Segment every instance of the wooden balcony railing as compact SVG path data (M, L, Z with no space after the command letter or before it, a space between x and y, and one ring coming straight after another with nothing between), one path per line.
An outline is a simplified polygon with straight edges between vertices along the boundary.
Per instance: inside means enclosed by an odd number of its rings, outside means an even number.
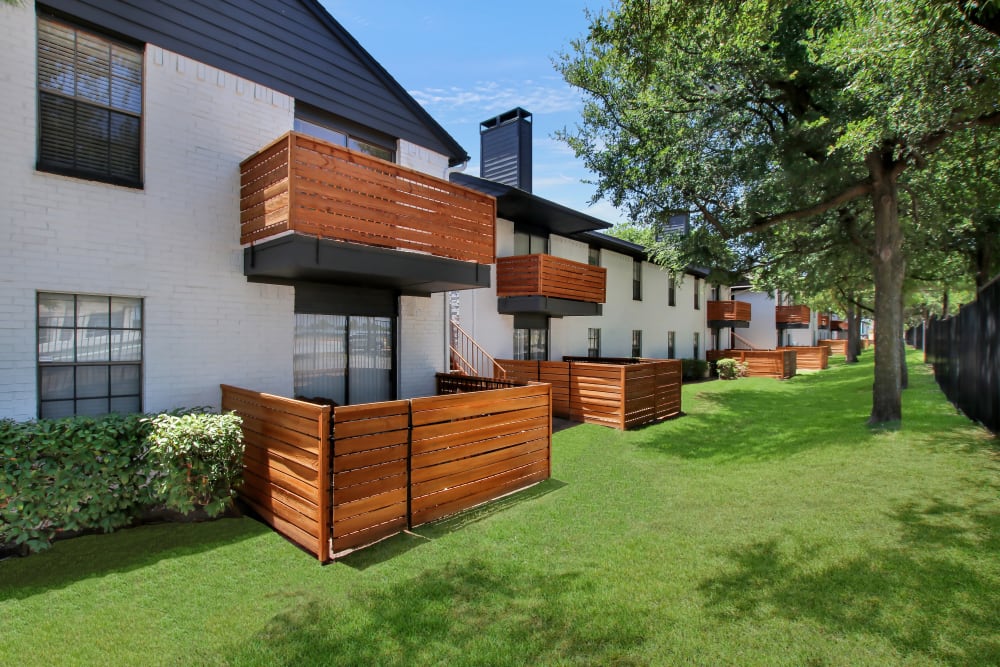
M546 254L534 254L497 258L497 295L501 297L524 296L542 296L594 303L604 303L606 299L606 269Z
M241 243L247 244L290 231L335 240L408 251L489 265L495 261L495 199L474 190L295 132L289 132L241 163Z
M826 314L821 314L817 316L817 328L829 328L830 324L830 316Z
M801 305L793 305L789 306L776 306L776 323L781 324L809 324L811 311L807 306Z
M711 300L707 302L707 321L751 321L751 305L742 301L728 300Z

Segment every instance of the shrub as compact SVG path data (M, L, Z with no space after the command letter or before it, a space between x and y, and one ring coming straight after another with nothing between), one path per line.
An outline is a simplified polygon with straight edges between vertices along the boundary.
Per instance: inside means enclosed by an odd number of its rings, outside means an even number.
M682 359L682 369L683 379L688 380L696 380L705 378L708 370L708 362L700 359Z
M169 509L185 513L202 508L211 516L216 516L228 507L242 478L243 443L240 417L234 413L212 414L201 412L190 412L185 414L163 414L151 419L152 430L148 437L150 457L162 475L155 481L161 499Z
M0 544L11 543L36 551L47 547L57 532L99 529L107 532L129 523L141 508L155 502L151 481L155 475L146 461L145 438L150 429L140 415L108 415L100 418L80 417L26 422L0 421L0 453L3 459L0 473Z
M734 380L740 377L746 377L748 369L748 364L728 358L724 358L716 361L716 368L720 379L725 380Z

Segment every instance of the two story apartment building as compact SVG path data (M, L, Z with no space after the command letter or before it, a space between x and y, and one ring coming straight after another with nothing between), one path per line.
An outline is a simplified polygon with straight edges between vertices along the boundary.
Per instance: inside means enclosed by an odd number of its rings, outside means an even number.
M469 159L466 153L315 0L278 0L268 3L195 0L136 3L119 0L52 0L0 7L0 103L4 108L0 225L0 416L20 419L218 404L220 383L232 383L287 396L322 397L340 404L433 393L433 374L448 365L446 291L488 287L494 258L495 200L447 180L448 169Z
M681 358L702 358L715 342L707 316L707 301L730 299L729 288L705 283L709 271L691 267L682 275L673 275L649 260L646 248L602 233L611 226L606 222L535 195L531 190L531 113L519 108L484 121L480 126L481 146L480 177L454 172L452 181L494 196L497 202L497 250L496 279L490 287L461 292L456 314L462 328L495 358L559 360L564 356ZM720 338L728 340L729 326L722 326Z

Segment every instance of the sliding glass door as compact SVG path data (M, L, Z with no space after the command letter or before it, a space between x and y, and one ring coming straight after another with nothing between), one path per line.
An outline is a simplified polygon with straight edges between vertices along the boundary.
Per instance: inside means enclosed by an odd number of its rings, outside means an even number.
M293 363L295 395L302 398L323 400L339 405L355 404L391 400L394 396L393 362L394 354L393 319L388 317L355 316L297 313L295 317L295 337Z

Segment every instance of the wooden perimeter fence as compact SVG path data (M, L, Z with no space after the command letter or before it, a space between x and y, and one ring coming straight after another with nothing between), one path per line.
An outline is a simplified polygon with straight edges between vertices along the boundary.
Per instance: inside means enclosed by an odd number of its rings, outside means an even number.
M731 358L748 365L748 375L752 377L770 377L778 379L786 379L792 377L796 374L796 352L789 349L779 350L737 350L709 350L706 354L708 362L714 362L724 358Z
M801 370L826 370L829 366L830 347L826 346L791 346L778 348L779 351L791 350L796 353L796 371Z
M526 382L531 381L547 383L552 386L552 407L554 415L576 421L598 424L624 430L677 415L681 413L681 386L682 366L680 360L659 360L589 359L585 361L568 357L565 361L498 360L507 372L507 378Z
M846 356L847 352L847 346L848 342L847 339L826 339L824 340L819 340L818 344L829 348L831 356L835 355Z
M406 400L338 407L323 406L223 385L222 409L235 411L244 419L245 481L240 494L270 526L324 561L407 529L472 507L549 478L551 466L551 387L539 384Z

